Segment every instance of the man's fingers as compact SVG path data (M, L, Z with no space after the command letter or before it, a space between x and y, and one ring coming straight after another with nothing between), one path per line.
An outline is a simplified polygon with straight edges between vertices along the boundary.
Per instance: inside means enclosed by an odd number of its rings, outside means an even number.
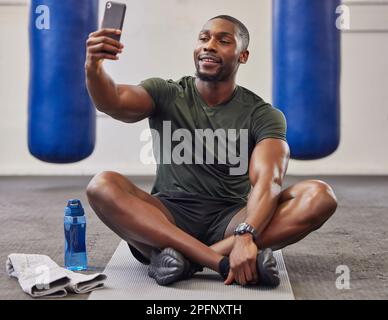
M103 43L99 43L99 44L92 46L88 48L90 54L91 53L111 53L115 54L123 52L122 51L122 50L110 45Z
M117 35L121 34L121 31L117 29L111 28L103 28L89 34L89 37L97 37L107 35Z
M124 46L123 44L118 41L111 38L107 36L102 36L98 37L91 37L86 41L88 47L93 46L97 44L102 43L108 44L114 46L118 48L123 48Z
M120 58L117 56L106 53L96 53L91 55L93 59L94 58L101 59L117 60Z
M226 280L224 282L225 285L229 285L232 284L235 279L234 280L234 275L232 271L230 270L228 274L228 276Z
M245 267L243 267L242 269L241 267L240 278L240 284L242 285L246 285L247 283L247 275L246 273L247 271Z
M249 263L245 263L239 267L237 268L232 269L234 274L234 277L237 283L241 285L246 285L252 283L257 283L258 278L257 280L256 262L251 262Z
M117 54L121 53L124 46L118 41L108 36L111 35L116 34L121 30L113 29L102 29L97 31L90 34L88 39L86 43L87 45L87 53L89 61L97 61L103 59L114 60L118 60Z
M256 259L252 260L250 260L245 263L244 266L244 267L246 278L247 283L250 283L257 282L257 278L256 263Z
M245 274L244 267L238 267L240 268L235 268L233 272L234 272L235 278L238 284L243 285L247 284L246 283L246 279Z
M252 281L253 277L253 273L251 269L251 265L247 263L244 266L245 279L244 279L246 283L250 283Z

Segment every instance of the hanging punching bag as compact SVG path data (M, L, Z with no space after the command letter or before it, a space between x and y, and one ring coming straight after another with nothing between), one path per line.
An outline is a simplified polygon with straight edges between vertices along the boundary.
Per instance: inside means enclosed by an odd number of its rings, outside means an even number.
M291 151L291 157L295 159L309 160L322 158L331 154L338 148L340 137L340 31L336 26L336 9L340 4L341 0L273 0L273 104L283 111L287 119L288 126L287 137Z
M31 154L42 161L57 163L70 163L82 160L90 155L93 151L95 143L96 117L95 110L88 95L85 83L84 65L86 56L86 42L88 34L96 30L98 26L98 0L81 1L77 0L31 0L29 29L30 37L30 78L28 108L28 143Z

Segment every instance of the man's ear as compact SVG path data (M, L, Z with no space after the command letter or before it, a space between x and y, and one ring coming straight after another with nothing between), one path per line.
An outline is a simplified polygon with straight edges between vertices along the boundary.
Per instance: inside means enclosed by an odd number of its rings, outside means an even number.
M249 51L248 50L244 50L246 51L242 51L240 54L239 61L239 63L243 64L247 63L249 55Z

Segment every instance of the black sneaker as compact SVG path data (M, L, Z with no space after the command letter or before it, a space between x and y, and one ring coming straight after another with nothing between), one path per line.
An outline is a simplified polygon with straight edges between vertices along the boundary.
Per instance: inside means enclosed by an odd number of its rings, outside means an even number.
M165 286L178 281L190 278L197 272L203 270L203 268L193 263L188 260L179 252L172 248L167 248L161 251L154 250L152 251L150 264L148 268L148 275L156 280L159 285Z
M271 287L275 287L279 286L280 282L279 272L277 267L277 263L273 253L272 249L268 248L260 252L257 256L256 264L257 266L257 270L259 278L259 285L267 286Z

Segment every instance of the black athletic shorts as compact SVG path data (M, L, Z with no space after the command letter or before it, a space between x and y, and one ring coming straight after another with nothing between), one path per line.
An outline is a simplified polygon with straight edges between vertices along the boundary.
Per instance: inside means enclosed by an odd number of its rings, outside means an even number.
M246 206L246 202L242 200L236 200L216 198L209 196L197 194L175 191L170 191L166 192L160 192L153 195L161 201L173 216L178 227L195 238L209 246L222 240L227 227L232 219L240 210ZM130 248L135 257L138 258L133 247L129 245Z
M173 216L178 227L202 242L209 246L223 239L227 227L232 218L245 206L247 202L216 198L209 196L183 192L171 191L169 192L161 192L154 195L163 203Z

